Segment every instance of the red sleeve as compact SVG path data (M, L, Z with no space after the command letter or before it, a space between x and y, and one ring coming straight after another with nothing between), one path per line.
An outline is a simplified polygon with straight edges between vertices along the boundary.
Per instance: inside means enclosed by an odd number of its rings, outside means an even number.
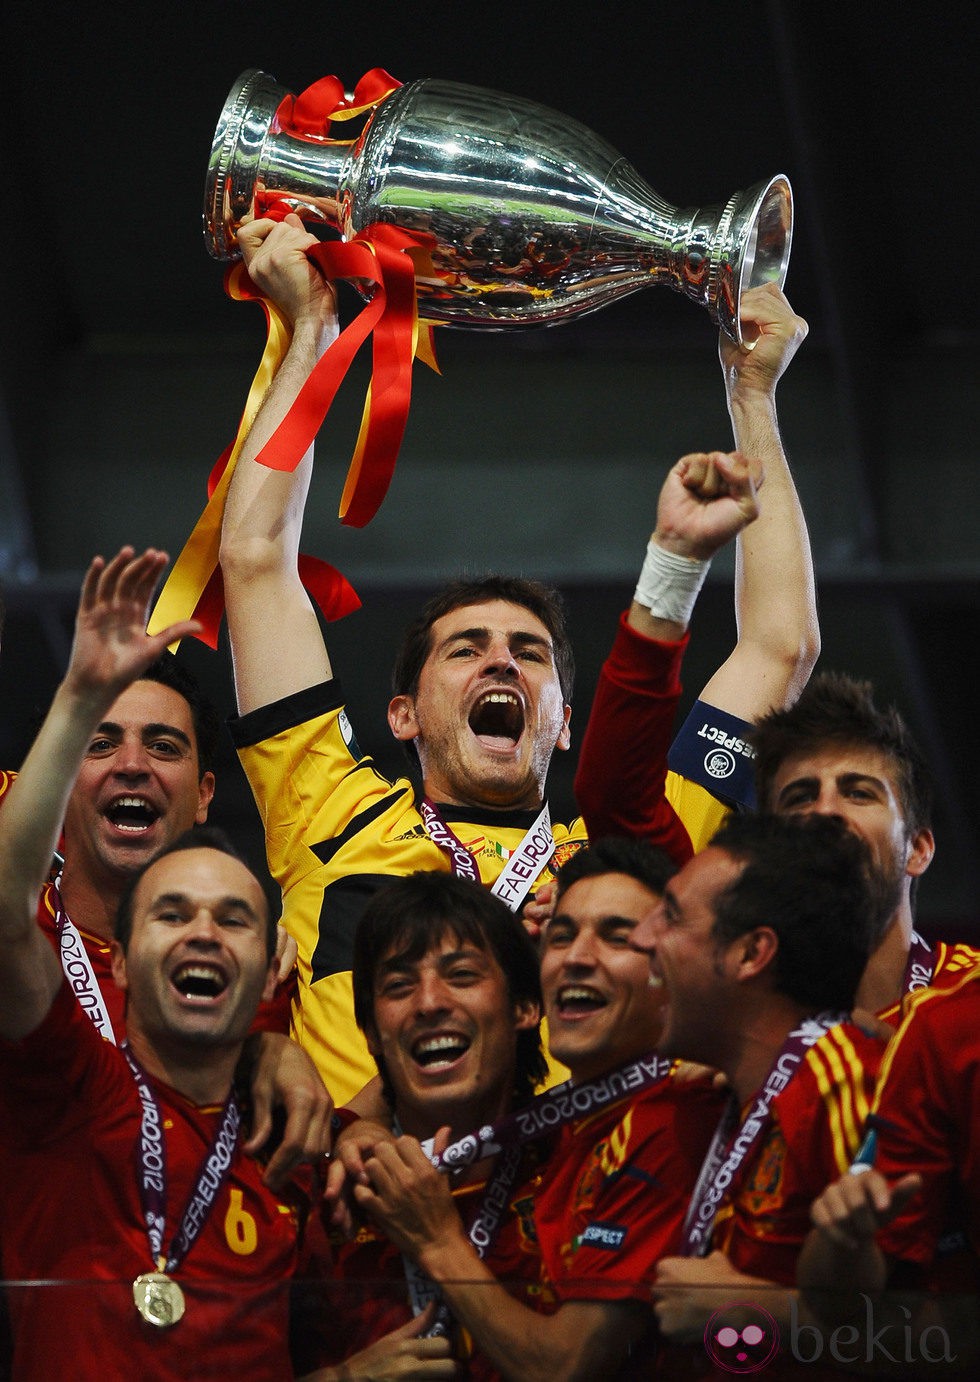
M891 1182L908 1173L919 1172L924 1184L903 1212L877 1235L880 1248L892 1257L925 1265L933 1262L941 1237L952 1228L967 1229L974 1209L968 1187L977 1170L979 1136L977 1118L969 1113L980 1106L980 1055L976 1033L980 1007L980 984L971 983L965 993L937 994L917 1008L893 1040L879 1093L875 1121L877 1132L876 1168ZM967 1203L958 1203L958 1190Z
M285 980L278 985L271 1000L260 1003L250 1029L250 1035L266 1031L288 1036L290 1031L292 1003L298 992L298 974L295 965Z
M662 642L645 637L632 629L623 613L611 652L603 665L581 747L574 790L591 839L609 835L641 837L664 849L680 866L693 853L688 833L664 795L668 752L672 741L676 712L681 692L680 667L689 637L676 642Z

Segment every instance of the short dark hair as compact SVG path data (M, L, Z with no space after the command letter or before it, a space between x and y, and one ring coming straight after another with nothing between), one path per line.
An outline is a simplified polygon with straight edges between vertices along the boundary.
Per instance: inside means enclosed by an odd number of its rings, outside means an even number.
M820 815L792 816L733 814L710 842L744 865L738 877L718 898L713 933L723 946L759 926L771 927L779 939L772 973L776 990L811 1010L850 1010L871 951L882 931L883 916L890 915L895 899L886 899L877 883L867 845L838 818Z
M217 749L221 725L221 720L216 707L204 693L196 678L178 660L174 654L165 651L141 675L139 679L157 682L170 688L186 700L190 709L196 744L199 777L211 770Z
M380 963L392 955L408 963L415 963L448 934L493 955L505 976L509 1001L513 1005L525 1002L541 1003L538 954L520 919L484 886L444 872L419 872L395 879L375 893L359 921L354 940L352 974L355 1017L359 1027L367 1034L376 1034L374 1010L375 982ZM514 1104L526 1104L548 1072L538 1027L517 1032L514 1089ZM394 1104L394 1093L382 1058L377 1061L386 1098Z
M426 602L418 616L406 630L393 668L392 695L416 695L422 669L431 649L431 628L437 620L457 609L488 601L499 600L525 608L544 624L552 640L555 665L564 701L570 705L574 679L574 658L567 631L563 601L558 591L535 580L491 574L478 579L458 579L446 585Z
M607 836L594 841L576 851L559 870L556 879L556 900L561 898L570 887L581 879L617 873L631 877L661 897L667 884L677 867L666 852L642 839L625 837Z
M162 848L128 879L120 897L114 921L114 937L126 953L132 934L134 897L140 882L148 869L161 859L173 853L196 849L208 849L230 856L252 872L250 864L222 830L213 826L205 825L187 830ZM270 960L276 950L278 925L266 903L266 947Z
M925 758L898 710L893 706L882 708L875 704L872 683L829 671L813 678L791 708L769 712L756 725L750 736L756 753L755 766L758 802L764 810L773 810L771 795L775 776L785 759L820 750L828 745L869 747L884 755L893 767L906 826L910 835L930 827L932 810L932 785Z

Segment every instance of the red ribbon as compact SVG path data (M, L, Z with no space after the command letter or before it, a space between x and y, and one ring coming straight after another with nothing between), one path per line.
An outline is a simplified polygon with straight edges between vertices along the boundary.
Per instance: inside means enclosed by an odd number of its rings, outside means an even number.
M310 259L329 280L348 279L372 286L370 300L319 360L292 407L257 459L268 467L288 472L294 470L312 443L358 349L373 331L373 375L340 506L341 520L350 526L363 526L374 516L390 484L410 405L412 365L417 354L437 370L430 326L417 321L416 266L431 276L427 237L415 236L391 226L377 224L366 228L350 241L323 243L308 251ZM241 441L245 417L235 441L216 462L208 481L209 501L154 608L150 624L162 627L188 616L188 607L194 600L193 615L202 624L199 640L215 648L224 604L222 579L216 556L226 485L218 487ZM380 67L364 75L350 98L337 77L325 77L297 96L285 96L275 116L281 129L309 141L329 138L331 121L346 121L371 109L400 85ZM300 556L299 571L303 584L328 619L337 619L359 607L359 597L339 571L318 559ZM270 337L246 407L257 406L259 378L282 358L284 323L238 264L226 274L225 287L231 297L260 302L266 314ZM257 196L257 213L279 220L296 209L284 200L265 202Z
M372 381L366 399L360 434L348 471L339 511L345 525L363 527L374 517L389 487L411 404L412 364L419 348L419 331L425 333L425 356L434 364L430 327L418 325L414 255L427 254L427 239L381 223L364 228L347 242L325 242L309 250L308 257L328 280L356 280L374 287L369 301L320 358L289 412L256 459L263 465L286 472L294 470L312 443L360 346L373 331ZM332 121L352 118L387 97L400 84L378 67L361 78L352 97L347 97L338 78L326 76L297 96L285 96L276 115L280 127L303 138L324 138ZM281 200L262 204L262 214L278 220L296 208Z
M332 120L344 121L355 117L374 107L401 84L381 67L372 69L361 77L351 98L346 96L342 82L335 76L322 77L297 96L287 95L280 104L275 118L280 128L300 137L329 138L329 127Z
M322 559L299 554L297 568L302 584L328 621L332 622L347 616L361 606L360 598L343 573ZM190 616L199 621L202 629L194 636L207 646L216 649L225 605L222 574L219 566L214 566ZM235 296L243 300L258 302L269 320L268 307L263 296L237 264L228 270L224 286L229 290L232 274L236 279ZM210 473L207 486L208 499L212 498L236 446L232 441L219 456Z

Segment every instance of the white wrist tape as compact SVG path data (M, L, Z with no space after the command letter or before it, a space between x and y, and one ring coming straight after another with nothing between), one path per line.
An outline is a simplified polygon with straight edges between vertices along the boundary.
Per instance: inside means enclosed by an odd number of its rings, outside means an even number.
M710 559L702 561L670 553L651 539L634 595L635 601L649 610L653 617L668 620L686 627L689 623L694 606L710 565Z

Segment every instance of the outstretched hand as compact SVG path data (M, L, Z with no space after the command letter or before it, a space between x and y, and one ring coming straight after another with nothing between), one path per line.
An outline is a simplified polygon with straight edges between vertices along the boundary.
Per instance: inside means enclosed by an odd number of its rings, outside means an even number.
M151 636L146 631L149 603L168 558L167 553L150 548L138 556L128 545L107 563L102 557L94 558L86 574L81 594L66 684L76 695L114 698L153 663L169 644L201 630L199 622L193 619L180 621Z
M757 488L762 482L761 468L736 451L729 454L717 452L693 453L682 458L669 472L661 489L654 540L660 546L676 555L706 561L759 515Z

